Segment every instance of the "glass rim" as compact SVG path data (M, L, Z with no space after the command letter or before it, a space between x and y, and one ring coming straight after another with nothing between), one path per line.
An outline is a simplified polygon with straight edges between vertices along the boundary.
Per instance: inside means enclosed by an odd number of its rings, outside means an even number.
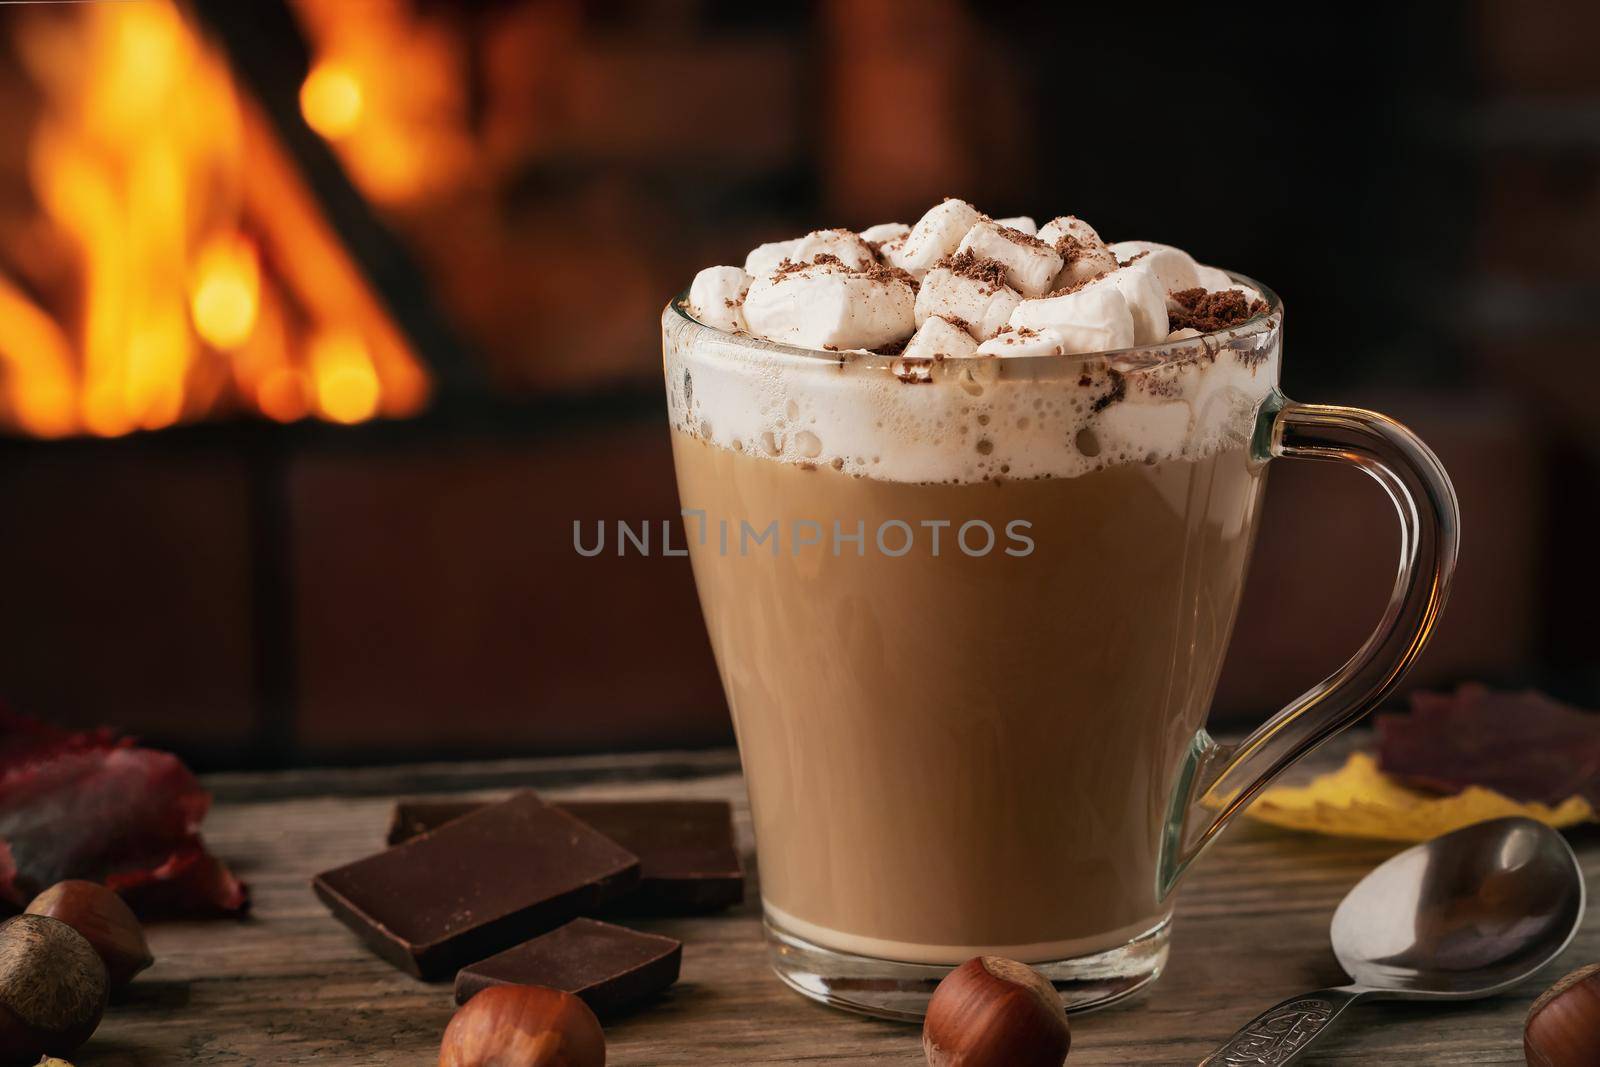
M1052 364L1071 365L1111 361L1132 361L1146 368L1193 358L1197 347L1209 350L1277 330L1282 326L1283 304L1274 290L1253 278L1235 271L1223 270L1232 282L1254 289L1265 303L1266 309L1240 324L1174 341L1166 339L1141 345L1082 353L994 357L1009 365L1043 366ZM670 300L667 309L688 324L713 336L724 343L815 366L837 366L847 362L853 366L892 368L895 364L976 361L990 357L914 357L847 350L834 351L805 348L711 326L692 316L687 309L689 289L685 289Z

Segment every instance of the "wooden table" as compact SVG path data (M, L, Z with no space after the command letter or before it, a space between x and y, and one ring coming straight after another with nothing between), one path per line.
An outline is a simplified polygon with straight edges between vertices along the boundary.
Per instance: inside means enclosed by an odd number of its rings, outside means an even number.
M432 1065L452 1006L450 987L418 983L374 958L316 902L307 884L311 874L381 847L395 797L495 792L531 785L550 797L712 797L733 799L747 856L751 837L741 781L732 752L594 757L354 771L212 776L207 782L218 800L204 831L211 844L252 886L255 904L250 920L157 925L150 932L157 961L74 1060L78 1067L187 1064ZM1076 1019L1071 1064L1193 1064L1258 1010L1292 993L1342 981L1328 946L1328 923L1337 901L1370 867L1396 850L1384 844L1337 841L1245 824L1234 827L1197 867L1181 893L1169 970L1150 991L1122 1005ZM753 883L746 906L715 917L637 923L685 941L682 979L664 1000L608 1027L612 1065L847 1063L921 1064L919 1033L912 1027L863 1019L814 1004L786 990L767 969ZM1533 997L1565 971L1600 958L1600 926L1591 921L1562 959L1512 995L1452 1008L1386 1004L1361 1007L1321 1044L1317 1064L1521 1064L1521 1022ZM1591 879L1600 867L1600 836L1584 833L1576 841Z

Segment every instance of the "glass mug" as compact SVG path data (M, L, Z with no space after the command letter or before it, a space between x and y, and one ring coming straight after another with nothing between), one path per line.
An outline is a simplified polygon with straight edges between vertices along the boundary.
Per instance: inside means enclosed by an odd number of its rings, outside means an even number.
M1158 977L1166 958L1174 888L1200 851L1278 774L1389 695L1426 643L1445 600L1457 553L1459 516L1452 486L1435 456L1403 426L1375 412L1287 401L1278 390L1283 307L1265 286L1235 275L1262 295L1268 310L1240 327L1184 341L1091 355L933 360L801 350L703 326L674 302L663 311L664 363L675 464L691 563L739 744L754 821L767 942L778 976L807 997L877 1016L918 1019L940 977L973 955L992 953L1027 961L1050 978L1071 1010L1108 1004ZM1235 745L1218 744L1203 728L1242 592L1267 466L1277 456L1353 463L1377 480L1398 508L1402 550L1394 594L1374 634L1344 667Z

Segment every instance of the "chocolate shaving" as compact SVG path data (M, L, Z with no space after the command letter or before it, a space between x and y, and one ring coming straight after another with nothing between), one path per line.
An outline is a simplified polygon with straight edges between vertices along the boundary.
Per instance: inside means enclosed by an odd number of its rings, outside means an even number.
M903 269L883 264L874 263L870 265L861 272L868 280L878 282L898 282L908 285L914 292L919 288L918 283L914 276Z
M1488 787L1516 801L1557 804L1575 795L1600 806L1600 715L1564 705L1539 692L1496 692L1477 684L1464 684L1453 694L1418 692L1411 695L1411 715L1383 714L1376 718L1380 769L1414 787L1451 794L1473 785Z
M972 250L968 249L945 257L935 266L947 269L953 273L979 282L988 287L990 291L996 290L1006 284L1006 268L1000 261L990 258L977 256Z
M919 286L914 276L902 269L871 261L865 268L858 269L840 259L837 255L824 252L818 254L808 261L797 262L785 257L775 269L772 276L774 280L808 271L815 267L836 268L832 273L842 272L863 277L870 281L884 283L897 282L906 284L915 292Z
M1045 293L1044 298L1050 298L1069 295L1080 290L1092 282L1104 277L1109 271L1102 270L1093 275L1075 281L1070 284Z
M1054 249L1062 258L1064 265L1070 265L1090 252L1090 248L1078 238L1070 234L1064 234L1055 241Z
M1190 327L1206 334L1240 325L1266 309L1265 303L1258 299L1251 301L1239 290L1229 289L1211 293L1202 288L1191 288L1174 292L1169 295L1169 329L1173 331Z
M1104 395L1096 399L1091 406L1091 412L1098 413L1112 404L1122 400L1126 395L1126 382L1124 377L1118 370L1112 369L1107 371L1111 384L1111 389Z
M1001 236L1012 243L1027 248L1038 250L1048 250L1050 246L1035 236L1007 226L999 226L998 231Z

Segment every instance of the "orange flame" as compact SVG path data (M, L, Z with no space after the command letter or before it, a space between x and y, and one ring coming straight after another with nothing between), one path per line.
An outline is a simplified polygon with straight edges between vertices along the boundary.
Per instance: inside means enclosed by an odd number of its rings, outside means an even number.
M187 421L230 408L247 407L281 422L313 415L340 423L414 412L427 400L428 379L250 103L237 94L220 56L198 36L171 0L133 4L90 4L64 17L37 17L19 22L18 47L41 92L41 108L28 153L34 196L50 229L70 247L77 265L73 299L58 313L0 277L0 424L42 437L83 432L111 436ZM328 135L351 109L335 81L308 93Z
M253 244L236 234L221 234L211 239L199 252L193 273L190 310L196 330L203 339L219 349L236 349L251 337L258 313L260 280L258 264Z
M295 9L314 47L316 59L300 91L301 112L309 125L330 142L358 185L374 200L389 204L405 204L458 183L472 168L474 148L468 133L465 55L445 19L418 17L410 0L296 0Z

